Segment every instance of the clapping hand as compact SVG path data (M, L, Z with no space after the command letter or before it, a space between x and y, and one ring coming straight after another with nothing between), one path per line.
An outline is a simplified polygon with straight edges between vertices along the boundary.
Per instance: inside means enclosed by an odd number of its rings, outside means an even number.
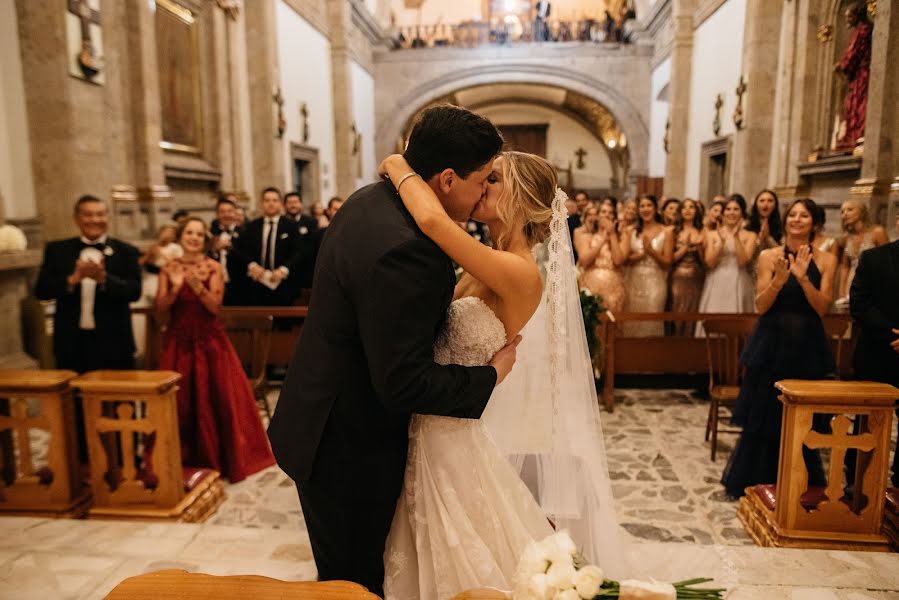
M204 285L195 272L191 271L184 277L187 283L196 295L200 295L204 289Z
M897 337L897 339L892 342L890 344L894 351L895 351L899 354L899 337ZM898 336L899 336L899 329L893 328L892 333Z
M784 256L780 256L775 259L775 266L773 282L777 288L782 288L786 283L790 275L790 263Z
M811 260L811 247L808 245L802 245L796 255L789 255L790 271L795 278L800 281L806 276Z
M81 274L82 278L89 278L99 283L105 282L106 276L105 265L102 259L99 263L97 263L90 261L77 261L81 263Z
M185 275L183 265L178 261L172 261L165 266L165 270L171 283L173 292L177 292L183 285L185 281Z

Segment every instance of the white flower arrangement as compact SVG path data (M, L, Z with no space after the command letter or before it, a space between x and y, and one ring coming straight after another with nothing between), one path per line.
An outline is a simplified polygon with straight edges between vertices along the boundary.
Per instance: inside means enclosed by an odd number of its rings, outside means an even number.
M24 251L27 247L27 240L23 231L17 227L7 224L0 226L0 252L17 252Z
M598 566L587 564L567 532L562 530L539 542L530 543L521 557L513 579L513 600L594 600L606 598L616 598L620 600L716 600L722 598L723 589L697 589L690 586L711 581L711 579L703 578L678 582L673 584L632 580L618 582L604 578L603 572Z

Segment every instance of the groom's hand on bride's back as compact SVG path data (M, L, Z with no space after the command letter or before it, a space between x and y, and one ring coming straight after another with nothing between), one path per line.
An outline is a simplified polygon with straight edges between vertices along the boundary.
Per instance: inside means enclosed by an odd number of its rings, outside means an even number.
M517 335L513 340L496 353L488 365L493 366L497 373L497 378L496 385L499 385L511 371L516 360L517 345L522 341L522 335Z

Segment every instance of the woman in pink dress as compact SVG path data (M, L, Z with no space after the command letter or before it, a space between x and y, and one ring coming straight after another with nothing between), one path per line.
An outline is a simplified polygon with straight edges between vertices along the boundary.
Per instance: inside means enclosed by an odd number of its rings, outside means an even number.
M160 273L156 304L157 311L170 317L164 337L159 369L177 371L182 375L177 397L183 465L213 468L235 483L275 463L253 395L239 359L218 316L224 292L224 278L221 265L204 254L207 240L207 229L202 219L190 218L179 228L178 240L184 251L181 258L169 262Z

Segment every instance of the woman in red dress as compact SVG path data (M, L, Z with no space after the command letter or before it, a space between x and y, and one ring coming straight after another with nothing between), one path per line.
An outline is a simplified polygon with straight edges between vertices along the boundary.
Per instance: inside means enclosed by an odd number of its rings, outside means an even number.
M219 263L205 256L207 229L203 221L192 217L180 226L178 240L184 251L182 258L170 261L161 272L155 304L158 312L171 316L164 337L159 369L178 371L182 376L177 397L182 460L184 465L213 468L234 483L275 463L244 369L218 317L224 292L224 276Z

